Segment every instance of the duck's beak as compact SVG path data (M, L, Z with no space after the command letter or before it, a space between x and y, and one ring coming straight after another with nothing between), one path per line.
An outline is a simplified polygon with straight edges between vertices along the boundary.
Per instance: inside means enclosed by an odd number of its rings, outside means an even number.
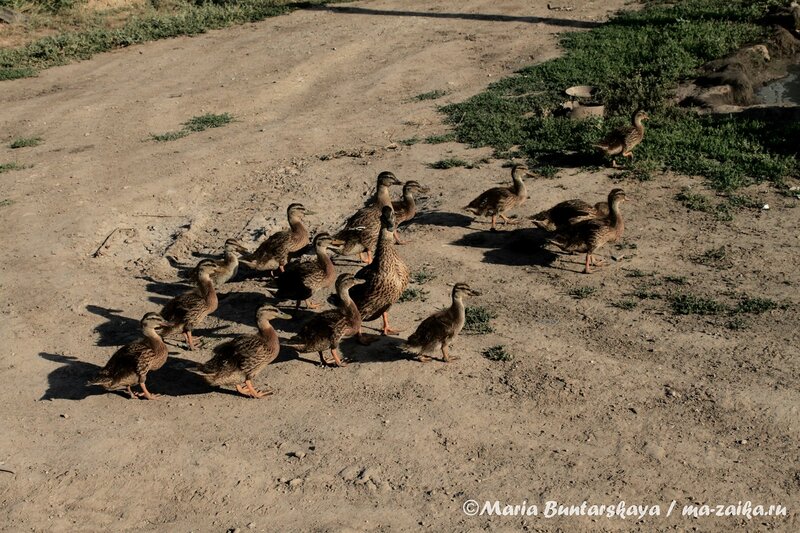
M470 289L470 294L474 296L481 296L482 294L481 292L473 289Z
M287 313L283 312L280 312L275 314L275 318L283 319L287 320L291 320L292 318L292 316Z
M315 215L318 214L314 211L308 209L304 209L304 214L309 215Z

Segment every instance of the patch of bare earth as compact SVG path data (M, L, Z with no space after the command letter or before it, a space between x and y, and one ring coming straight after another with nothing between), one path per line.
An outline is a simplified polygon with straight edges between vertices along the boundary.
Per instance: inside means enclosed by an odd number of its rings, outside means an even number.
M404 146L397 141L446 131L435 105L468 97L520 67L558 55L557 34L606 17L624 2L589 2L574 11L549 11L544 2L466 0L417 3L381 0L306 11L232 29L133 47L3 84L0 96L0 162L16 161L27 168L1 174L2 195L15 203L0 207L1 334L0 369L0 530L224 531L229 528L258 531L507 530L750 529L797 530L798 472L798 251L796 202L762 186L748 191L772 208L742 212L729 223L684 210L673 197L697 179L668 175L647 183L625 182L626 249L606 249L620 259L585 277L579 256L551 258L534 247L526 217L565 198L602 199L614 185L607 171L565 171L558 179L529 181L530 200L517 211L523 224L492 235L484 221L473 222L459 209L483 189L509 177L499 160L475 169L430 170L425 164L450 156L475 161L490 154L455 144ZM379 170L432 187L423 215L403 233L412 241L399 250L412 271L432 270L428 301L396 304L390 317L405 337L429 312L448 303L449 283L465 280L485 294L471 302L496 311L493 334L459 336L452 350L458 362L421 364L398 356L398 337L369 346L342 345L353 364L328 370L287 350L256 381L277 390L274 396L257 401L210 389L186 368L231 334L252 331L255 309L267 299L260 279L243 277L223 287L219 310L196 332L204 347L193 353L174 346L167 366L148 377L150 390L165 394L158 402L134 401L83 385L119 345L136 337L138 320L181 289L176 270L166 257L190 265L234 235L247 241L283 226L286 204L299 200L318 214L308 217L313 230L334 229L363 201ZM460 509L466 500L659 504L745 501L790 504L790 518L647 519L466 517ZM727 329L725 317L674 316L665 300L645 299L628 311L610 305L631 296L645 280L666 294L665 276L686 277L679 290L731 301L740 292L794 305L745 319L742 329ZM149 134L173 131L193 115L232 112L235 123L161 144L148 140ZM481 357L482 349L504 343L515 360L502 364ZM724 265L698 264L693 258L723 245L729 250ZM7 143L19 136L41 136L40 146L11 150ZM415 101L413 96L433 90L449 91L440 101ZM309 313L298 312L298 321L278 323L285 338ZM596 290L583 300L568 293L586 285ZM343 150L360 156L321 158ZM91 255L112 231L102 255Z

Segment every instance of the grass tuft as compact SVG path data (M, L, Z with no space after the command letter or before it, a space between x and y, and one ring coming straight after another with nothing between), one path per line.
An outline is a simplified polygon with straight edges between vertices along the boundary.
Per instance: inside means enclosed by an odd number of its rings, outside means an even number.
M187 136L190 132L186 130L179 130L177 131L169 132L162 134L151 134L150 139L154 141L160 142L164 142L176 140Z
M449 132L444 134L432 135L425 138L425 142L428 144L439 144L448 142L452 142L456 141L456 136L454 132Z
M501 361L505 362L509 361L513 359L513 355L509 353L506 349L505 345L496 345L483 350L482 355L488 359L494 361Z
M12 141L9 146L12 149L16 149L26 147L33 147L38 146L44 140L40 137L20 137Z
M495 331L489 322L496 317L496 313L484 307L478 306L468 306L465 310L465 323L463 331L474 334L486 334Z
M728 306L712 299L689 294L679 294L672 297L670 302L673 313L677 315L716 315L727 314L730 310Z
M613 306L625 310L631 310L638 306L638 301L626 299L611 303Z
M233 121L233 117L228 113L217 114L209 113L204 115L194 117L183 124L185 130L192 132L198 132L213 128L217 128L228 124Z
M409 287L404 290L399 299L400 302L421 301L427 301L428 295L428 291L420 288Z
M419 101L434 100L442 97L446 95L448 91L440 90L434 90L419 94L413 97L413 99Z
M586 286L582 287L574 288L569 290L569 295L576 299L583 299L588 297L594 294L597 290L595 287Z
M436 278L436 274L426 268L428 267L423 267L423 268L413 273L410 278L411 282L417 284L424 284Z
M434 169L448 169L458 167L466 167L470 166L470 163L464 160L456 158L450 158L444 159L429 164L428 167Z
M0 164L0 173L2 173L14 170L20 170L25 168L26 167L15 162L11 162L13 163L8 163Z
M734 310L735 313L759 314L778 308L779 306L776 302L770 299L760 298L757 297L753 298L745 296L739 302L737 306Z

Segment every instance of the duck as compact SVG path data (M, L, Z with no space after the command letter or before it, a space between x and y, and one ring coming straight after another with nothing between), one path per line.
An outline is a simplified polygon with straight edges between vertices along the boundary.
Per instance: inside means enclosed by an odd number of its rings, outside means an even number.
M237 391L244 396L252 398L260 398L273 394L272 390L256 390L252 381L266 366L276 359L280 351L279 337L269 321L277 318L290 319L291 317L274 306L266 305L259 308L256 313L257 333L240 335L215 347L213 357L205 363L198 365L197 370L209 384L214 386L235 385Z
M130 398L144 398L148 400L154 400L160 396L149 391L145 383L147 374L162 367L166 362L168 355L168 349L157 329L167 323L159 313L147 312L140 321L143 338L122 347L114 353L103 368L89 380L89 385L99 385L110 391L124 387ZM134 392L131 387L138 384L142 392Z
M557 231L582 221L597 218L608 216L610 207L607 201L599 202L593 205L579 199L573 199L565 201L559 203L547 210L543 211L531 216L530 219L537 226L548 231Z
M344 273L339 275L336 281L336 289L339 303L337 308L328 310L315 315L312 319L303 325L299 332L284 344L302 353L317 351L320 357L320 365L325 366L334 365L340 367L346 366L347 362L342 360L338 352L340 340L346 336L351 336L359 332L361 327L361 315L350 295L351 290L355 285L364 284L364 280L356 279L351 273ZM332 361L325 358L324 352L327 348L331 351Z
M363 207L354 213L345 223L344 228L334 235L334 239L343 243L338 251L339 255L348 256L358 254L363 263L368 264L372 262L372 254L375 247L380 229L380 221L381 211L384 206L391 206L392 202L389 187L401 184L400 180L390 171L382 171L377 178L376 191L367 206Z
M595 264L594 254L607 243L616 242L622 237L624 230L624 224L620 209L620 204L627 200L625 192L621 189L614 189L609 194L608 200L609 208L609 214L605 217L586 220L560 230L549 242L563 250L569 252L586 253L584 273L590 274L590 264Z
M197 267L197 287L174 298L165 304L160 315L168 322L161 331L164 337L182 331L190 350L194 350L194 344L192 330L201 323L206 316L214 312L218 306L218 299L211 276L217 269L216 261L207 259L200 262Z
M211 275L211 279L215 287L219 287L234 278L238 272L239 264L239 258L246 250L243 246L237 239L230 238L225 241L224 248L224 254L222 258L213 260L216 266L216 270ZM189 278L196 282L198 269L196 266L190 273Z
M645 130L643 122L650 117L644 110L638 110L633 116L632 121L632 125L623 126L612 131L602 140L593 146L597 147L608 156L612 156L620 154L624 157L633 157L632 150L641 143L644 137ZM611 159L613 168L620 168L615 159Z
M301 301L305 301L307 308L312 309L318 308L319 304L314 303L311 299L314 293L322 289L326 289L334 285L336 277L335 267L328 254L328 248L335 244L330 234L326 232L321 232L314 237L313 244L317 258L304 261L296 261L288 264L285 270L276 280L276 291L274 295L277 301L290 300L296 300L296 308L300 307Z
M363 323L382 317L383 321L383 335L392 335L400 332L389 328L388 311L393 304L398 301L403 292L408 286L410 279L409 269L399 256L394 245L394 232L396 228L395 216L391 206L383 206L381 214L381 228L378 238L374 259L371 263L363 267L355 274L356 278L365 280L364 284L353 288L351 295L359 310ZM359 328L358 337L359 342L365 344L369 342Z
M439 311L429 316L419 324L415 332L411 334L405 344L411 348L419 349L418 361L426 362L431 360L426 354L440 348L444 362L449 362L459 359L449 354L449 345L465 326L465 312L464 297L469 296L481 296L480 292L471 288L467 283L459 282L454 285L451 293L452 302L450 307Z
M430 189L422 186L418 181L410 180L403 183L402 200L392 202L392 206L395 213L396 221L397 226L405 222L412 220L416 214L416 202L414 196L417 193L427 193ZM394 233L395 243L402 245L406 243L399 238L397 228Z
M287 209L287 217L290 228L274 233L253 252L242 257L239 262L255 270L264 271L268 270L272 271L279 270L283 272L291 254L299 252L309 244L309 233L304 223L303 219L306 214L314 214L299 203L291 203Z
M464 210L471 212L477 216L491 216L491 231L497 231L496 220L498 215L506 225L512 222L504 214L523 204L528 198L527 190L523 180L524 176L531 176L526 165L522 164L517 164L512 167L512 187L495 187L484 192L467 205Z

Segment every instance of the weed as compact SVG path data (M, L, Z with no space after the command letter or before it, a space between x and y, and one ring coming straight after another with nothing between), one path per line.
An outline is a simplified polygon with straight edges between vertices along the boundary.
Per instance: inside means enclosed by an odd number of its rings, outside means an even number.
M15 202L14 200L10 199L2 199L4 200L0 200L0 207L5 207L13 205Z
M626 299L611 303L613 306L622 309L627 310L631 310L638 306L638 301Z
M708 212L712 211L712 203L708 197L702 194L694 193L688 188L684 188L676 195L675 199L688 209L695 211Z
M444 134L432 135L425 138L425 142L428 144L439 144L447 142L452 142L456 141L456 136L454 132L450 132Z
M448 169L456 167L466 167L470 165L467 161L461 159L455 158L449 158L437 161L428 165L429 168L436 169Z
M632 269L627 271L626 276L626 277L639 278L651 276L654 274L650 273L645 273L644 271L637 269Z
M34 147L39 145L42 141L42 137L30 137L26 138L24 137L20 137L12 141L9 146L12 149L16 149L26 147Z
M150 139L159 142L164 142L176 140L187 136L190 132L186 130L179 130L177 131L169 132L162 134L151 134Z
M569 295L576 299L583 299L595 293L597 289L595 287L585 286L583 287L574 288L569 290Z
M753 298L745 296L739 302L737 307L732 311L736 313L759 314L778 308L778 304L774 301L770 299L760 298Z
M411 276L411 282L417 284L424 284L436 278L435 274L427 269L427 267L424 267L418 271L414 272Z
M220 127L228 124L233 121L233 117L228 113L217 114L209 113L204 115L194 117L183 124L185 130L193 132L199 132L207 129Z
M551 165L541 165L534 168L534 171L540 176L546 179L552 179L556 177L559 171L558 167Z
M504 345L496 345L483 350L482 355L488 359L494 361L501 361L505 362L509 361L513 359L513 355L509 353Z
M463 331L474 334L484 334L494 332L493 328L489 322L496 317L496 313L486 308L479 306L468 306L465 310L465 323Z
M712 299L689 294L679 294L671 297L671 307L674 314L679 315L690 315L694 314L703 315L719 315L728 313L730 310L728 306Z
M655 291L649 289L651 288L647 286L643 286L636 289L633 294L636 297L642 300L649 299L661 299L662 295Z
M420 288L410 287L404 290L399 299L400 302L419 301L427 301L428 295L428 291Z
M726 246L720 246L722 247L710 249L698 256L693 257L692 261L698 264L712 267L718 269L726 269L732 266L728 258Z
M726 325L728 329L736 331L744 329L746 326L745 320L740 317L735 317L728 321Z
M664 281L678 285L684 285L688 282L685 276L671 276L667 275L669 276L664 276Z
M19 163L11 162L13 163L8 163L0 164L0 173L3 173L9 171L16 170L20 170L25 168L25 166L21 165L17 164Z
M413 99L418 101L433 100L440 98L446 95L448 91L438 90L434 90L416 95Z
M411 146L420 142L422 141L419 137L415 136L415 137L404 139L399 141L399 143L405 146Z

